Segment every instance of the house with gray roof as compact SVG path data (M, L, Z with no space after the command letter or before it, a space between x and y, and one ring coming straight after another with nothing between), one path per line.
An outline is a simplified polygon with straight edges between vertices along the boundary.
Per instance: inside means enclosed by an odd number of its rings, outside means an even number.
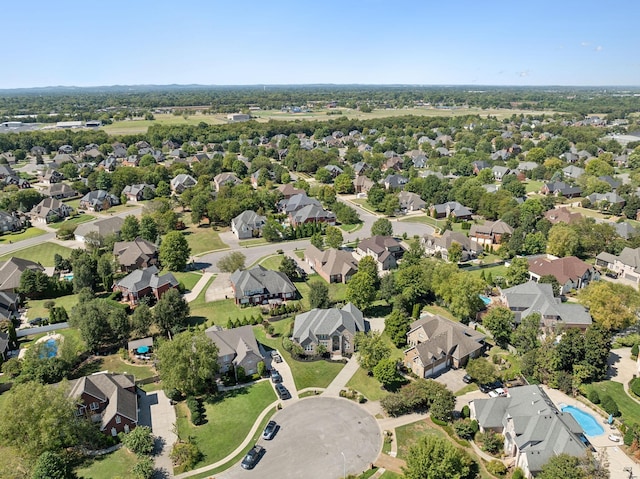
M402 189L408 183L409 179L404 176L395 174L391 174L386 177L382 182L386 190L393 189Z
M56 183L50 185L46 188L40 192L45 196L52 197L58 199L69 198L78 195L78 194L72 187L65 183Z
M438 252L445 261L449 261L448 254L449 250L452 244L456 243L460 245L462 249L462 255L460 261L465 262L476 258L482 251L482 247L477 242L473 241L464 234L460 232L455 232L447 229L442 235L431 235L427 234L423 236L421 242L427 255L436 255Z
M79 208L98 212L108 209L113 206L120 204L120 199L104 190L95 190L88 193L80 199Z
M324 166L324 169L328 170L331 174L332 177L334 178L343 173L343 169L335 165L332 164Z
M410 192L405 191L401 191L398 196L400 207L402 210L411 211L418 211L423 209L426 207L426 203L418 194Z
M111 235L119 234L121 228L124 221L123 217L116 216L102 219L80 224L74 232L75 239L76 241L87 242L93 236L97 236L101 238L104 238Z
M0 263L0 292L8 292L13 293L19 288L21 275L27 269L44 272L45 270L43 266L30 260L14 257L12 257L8 260Z
M598 193L594 193L587 196L587 197L593 206L598 206L603 204L624 206L625 202L624 198L613 192L610 192L602 194Z
M172 178L170 182L170 186L172 191L177 194L181 194L183 192L187 189L196 186L197 181L194 177L190 175L185 173L181 173Z
M446 203L431 205L429 208L430 215L435 218L445 218L451 216L458 219L471 219L472 213L470 209L456 201L451 201Z
M515 458L514 465L522 469L527 478L535 476L550 459L560 454L580 457L585 456L590 445L583 430L571 414L559 411L540 386L535 385L510 388L508 396L485 399L474 399L469 403L471 418L477 421L481 432L493 431L504 435L504 451L507 456Z
M231 275L230 280L233 291L236 304L246 305L249 304L253 305L268 304L269 302L278 303L284 300L295 299L297 294L297 290L291 281L284 273L277 271L269 270L260 265L248 270L237 270Z
M461 323L452 321L441 316L428 313L410 325L407 335L407 342L409 346L404 352L403 364L421 378L430 377L441 373L452 367L457 368L464 367L470 358L477 358L483 353L485 336L479 332Z
M318 346L323 345L328 353L341 355L354 353L354 339L357 332L366 332L368 325L363 316L362 312L352 304L348 303L342 308L320 309L316 308L310 311L297 315L294 321L293 340L302 347L306 354L315 355Z
M492 172L494 179L498 181L502 181L503 177L511 173L511 171L508 167L496 165L492 167Z
M551 182L545 183L541 189L541 194L548 195L553 195L557 197L563 197L572 198L580 196L582 193L582 189L578 186L573 186L561 181L553 181Z
M585 173L584 169L574 165L570 165L562 169L563 176L566 178L574 179L575 180L579 178Z
M104 434L115 436L122 432L127 433L136 427L138 422L138 405L135 381L133 375L101 372L70 381L68 396L77 401L77 415L87 417L94 422L100 423L100 429Z
M179 283L175 277L170 272L160 276L157 266L153 265L145 269L141 269L135 270L128 275L116 282L113 287L113 291L121 291L124 300L132 304L137 304L142 297L153 296L157 302L165 292L172 288L177 288Z
M5 211L0 211L0 230L2 233L7 232L11 232L21 230L24 226L24 220L16 213L9 213Z
M356 248L356 253L361 259L365 256L370 256L376 261L378 269L381 272L396 268L405 251L404 248L399 240L391 236L377 235L361 240Z
M120 241L114 243L113 253L122 271L130 272L137 269L147 268L158 263L158 250L156 245L139 237L132 241Z
M282 200L278 203L278 208L279 212L289 214L309 205L321 206L321 203L317 199L309 197L303 190L301 193L291 195L290 197Z
M29 214L34 221L45 223L55 222L61 220L70 216L73 211L73 208L57 199L49 197L44 199L39 203L33 207Z
M515 323L520 323L523 318L535 313L540 313L541 326L549 328L556 328L560 326L576 328L584 330L592 324L592 318L588 311L581 305L577 303L564 303L554 295L552 284L541 284L531 280L525 283L509 288L501 290L501 302L515 314Z
M633 227L630 223L626 222L613 223L614 228L619 236L625 239L628 239L639 234L635 227Z
M216 191L219 191L222 186L227 185L233 186L241 183L241 180L233 173L228 172L224 172L215 176L213 179L214 186Z
M259 363L264 360L254 334L252 326L249 325L231 329L223 329L218 326L213 326L205 330L205 335L214 342L218 350L218 363L220 367L219 372L223 374L233 371L237 374L237 369L241 366L247 375L252 375L257 373Z
M292 227L297 227L296 226L308 223L325 223L328 225L335 225L336 221L336 217L334 213L325 209L321 206L309 204L293 212L289 213L289 221Z
M231 220L231 231L235 234L238 239L244 239L258 237L261 235L261 231L266 222L266 217L262 216L251 210L246 210Z
M531 171L540 166L538 163L531 161L520 161L518 164L517 168L519 171L526 172Z
M126 185L123 190L122 193L126 198L128 202L136 202L141 201L145 199L145 195L152 198L154 196L155 186L144 183L140 184Z
M640 248L634 248L625 247L618 256L606 252L602 252L596 256L596 266L607 269L626 279L640 284Z

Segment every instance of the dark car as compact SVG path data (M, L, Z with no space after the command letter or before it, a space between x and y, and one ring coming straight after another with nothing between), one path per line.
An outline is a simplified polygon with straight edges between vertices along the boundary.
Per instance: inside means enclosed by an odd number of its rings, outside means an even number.
M276 369L272 369L271 372L270 376L273 383L278 383L282 382L282 378L280 374Z
M471 376L467 374L465 374L462 379L464 383L471 384L473 380Z
M291 394L290 393L284 385L280 383L277 383L275 387L277 393L280 399L283 400L289 399L291 398Z
M266 440L272 440L275 435L277 431L278 427L276 422L272 420L270 421L269 421L262 434L262 438Z
M492 390L492 389L491 385L487 384L480 384L478 387L482 393L487 393Z
M37 317L32 320L29 321L29 325L38 325L42 324L44 320L40 317Z
M246 454L241 463L241 467L245 469L253 469L261 457L264 452L264 448L256 443L250 451Z

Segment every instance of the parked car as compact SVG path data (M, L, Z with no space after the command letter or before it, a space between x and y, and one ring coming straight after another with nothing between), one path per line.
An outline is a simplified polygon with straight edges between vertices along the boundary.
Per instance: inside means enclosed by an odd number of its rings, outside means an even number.
M282 359L278 352L274 350L271 354L272 360L276 363L281 363L282 361Z
M621 440L620 436L615 434L611 434L608 436L609 440L610 440L614 442L620 442Z
M280 399L283 400L289 399L291 398L291 394L290 393L285 386L281 383L277 383L275 386L276 391Z
M497 388L493 391L498 394L498 396L502 397L507 395L507 393L505 389L501 388Z
M262 438L266 440L272 440L275 435L277 431L278 427L277 423L275 421L271 420L272 421L269 421L262 434Z
M272 369L270 374L271 380L274 383L280 383L282 382L282 378L280 374L276 369Z
M494 398L500 397L499 396L499 394L494 390L492 390L488 392L489 397Z
M480 383L479 388L482 393L488 393L492 389L490 385L488 384L481 384Z
M264 448L257 444L252 447L248 452L243 459L241 463L241 467L245 469L253 469L257 463L264 452Z
M27 322L32 326L40 325L44 322L43 318L39 317L37 317Z
M473 382L473 380L471 376L467 374L465 374L462 379L464 383L465 383L469 384Z

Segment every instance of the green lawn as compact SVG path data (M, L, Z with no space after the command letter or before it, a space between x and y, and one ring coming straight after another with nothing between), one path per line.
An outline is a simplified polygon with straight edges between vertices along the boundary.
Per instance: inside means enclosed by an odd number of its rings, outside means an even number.
M380 477L380 479L402 479L403 477L402 475L395 473L391 471L385 471Z
M27 239L40 236L46 233L44 230L35 227L31 227L21 232L13 233L6 233L0 236L0 244L13 243Z
M483 270L486 278L490 272L494 279L499 276L504 277L508 269L505 265L499 265L497 266L492 266L484 268L468 271L469 274L480 278Z
M446 220L442 219L436 219L426 214L422 215L412 215L402 219L400 221L404 222L408 222L419 223L430 225L436 227L440 231L442 231L446 225ZM462 226L464 222L452 222L452 230L456 232L462 232L466 234L468 230L463 230Z
M258 261L258 263L267 269L278 271L282 261L284 255L275 254L277 255L272 255Z
M17 257L37 262L46 267L54 267L54 256L56 253L66 258L70 256L71 249L52 242L46 242L35 246L23 249L7 255L0 257L0 261L5 261L13 257Z
M111 124L100 127L110 135L146 133L149 126L154 124L175 125L197 125L201 122L209 124L219 124L226 123L226 118L221 116L198 114L191 112L187 116L168 114L154 114L154 120L145 120L141 119L116 121Z
M379 213L375 211L375 208L371 206L368 202L368 200L363 198L358 198L360 199L356 199L350 200L354 203L358 205L369 212L373 214L378 215Z
M540 191L544 184L544 182L543 181L531 180L527 180L525 183L526 192L529 193L533 192L536 193Z
M410 447L415 444L420 437L431 435L439 436L443 438L448 437L439 429L432 428L425 420L419 420L419 421L399 427L395 429L398 450L397 457L402 459L406 459Z
M106 370L113 373L124 374L124 373L133 374L136 380L140 380L149 378L155 376L156 372L151 365L147 366L141 365L134 365L126 363L116 354L112 354L112 355L101 357L95 363L96 372Z
M370 401L379 401L390 393L389 392L381 388L381 384L373 377L368 375L364 369L359 368L348 382L346 386L355 390L362 394Z
M312 281L317 281L325 283L329 289L329 297L331 302L340 302L344 301L346 293L346 284L338 283L327 284L320 276L316 274L308 275L308 280L305 282L298 282L294 283L299 292L302 297L301 303L305 309L309 309L310 307L308 299L310 289L308 283Z
M358 223L354 224L342 224L338 227L344 231L348 233L350 232L354 232L362 228L363 227L363 223Z
M116 477L131 477L131 471L137 462L137 458L135 454L131 453L124 447L108 455L96 457L89 466L80 468L75 471L78 476L89 479L110 479Z
M194 468L213 463L225 457L230 453L244 440L260 413L270 404L275 401L276 397L269 381L263 381L248 387L224 393L223 398L211 404L204 403L207 422L200 426L193 426L188 419L188 409L184 401L176 406L178 436L183 439L192 437L203 454L203 458Z
M80 200L82 198L74 198L76 199L68 200L63 200L64 203L73 208L76 210L79 208Z
M219 232L205 224L201 226L191 226L184 230L183 232L191 249L191 255L197 255L211 251L226 249L229 247L219 238Z
M243 240L239 241L240 246L249 246L247 247L262 245L269 243L263 238L255 238L251 239Z
M612 381L605 381L583 386L584 392L586 395L590 389L596 389L601 399L604 396L609 395L616 403L621 413L621 419L625 424L629 425L633 423L640 424L640 406L625 392L622 384Z
M305 254L304 250L297 250L299 251L295 251L295 255L299 258L304 260Z
M50 312L44 307L44 303L48 301L54 301L56 307L63 306L69 314L72 308L72 307L76 305L78 300L78 294L71 294L73 295L62 296L58 298L45 300L27 300L26 306L28 309L27 315L29 319L33 319L37 317L48 317Z
M423 309L430 313L439 315L444 317L453 321L459 322L460 320L453 315L446 309L440 306L432 304L424 307Z
M55 332L60 334L64 337L69 339L77 343L81 349L85 348L84 342L81 337L79 330L72 328L68 328L66 329L56 330ZM39 333L41 334L27 336L19 339L20 346L21 348L28 347L36 341L42 337L46 335L46 333Z
M207 303L196 300L190 304L191 310L191 324L198 324L206 323L207 327L211 326L215 324L225 327L230 318L233 322L237 319L241 320L255 316L261 316L261 309L259 306L243 308L235 304L234 299L226 299Z
M202 273L188 272L172 272L173 275L179 282L183 284L186 290L191 291L196 284L202 277ZM168 271L163 271L162 274L166 273Z
M61 221L54 223L49 224L50 228L58 229L64 226L67 227L74 226L94 220L96 217L92 215L88 214L80 214L80 215Z

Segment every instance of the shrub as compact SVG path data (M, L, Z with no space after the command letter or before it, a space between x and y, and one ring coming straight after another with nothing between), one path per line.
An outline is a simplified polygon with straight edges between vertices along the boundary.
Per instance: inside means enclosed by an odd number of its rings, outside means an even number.
M203 424L204 421L203 416L199 411L193 411L191 414L191 422L196 426Z
M128 433L120 433L119 438L120 436L121 441L125 447L138 456L150 455L154 447L154 438L149 427L145 426L139 426Z
M637 357L639 353L639 349L640 349L639 345L637 343L633 345L631 349L631 354L633 357Z
M506 466L500 461L496 460L492 460L486 464L486 467L489 472L494 475L503 476L506 474L507 470Z
M594 404L599 404L600 402L600 398L598 392L594 389L590 389L587 395L588 400Z
M624 434L623 439L625 445L627 446L631 446L634 441L636 437L633 428L628 428Z
M525 479L525 476L523 472L520 468L516 468L513 473L511 477L511 479Z
M630 387L632 391L636 396L640 396L640 378L634 378L630 383Z
M503 441L500 435L492 432L488 431L483 433L479 433L476 437L482 445L481 448L485 451L491 454L497 454L501 449L503 445Z
M437 425L445 427L446 426L448 426L448 423L445 421L443 421L435 417L431 417L432 422Z
M461 414L462 418L469 418L470 416L470 409L468 405L464 405L461 411Z
M463 419L453 423L453 427L456 433L460 438L470 440L468 439L473 439L478 430L478 425L477 421L468 419Z
M176 442L173 447L170 456L175 466L181 466L185 470L191 469L202 457L202 453L194 443L188 442Z
M168 389L170 390L165 390L165 393L168 398L173 401L179 401L183 399L182 393L176 389Z
M618 407L615 401L609 396L603 396L601 399L601 405L604 410L609 414L613 415L615 417L619 416L620 414Z

